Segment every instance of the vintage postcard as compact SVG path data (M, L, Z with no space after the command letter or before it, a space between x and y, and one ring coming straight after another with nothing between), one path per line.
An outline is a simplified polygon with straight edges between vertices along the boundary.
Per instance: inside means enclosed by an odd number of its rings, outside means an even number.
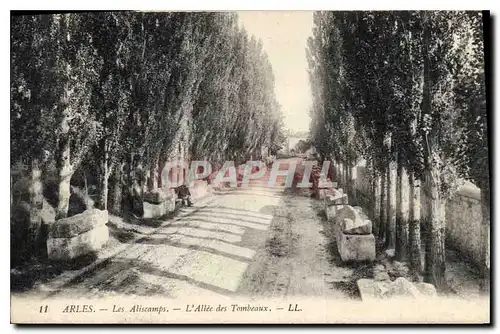
M490 184L489 125L491 52L489 11L289 11L191 12L185 11L11 12L10 159L11 322L17 324L111 323L116 324L272 323L353 324L490 324Z

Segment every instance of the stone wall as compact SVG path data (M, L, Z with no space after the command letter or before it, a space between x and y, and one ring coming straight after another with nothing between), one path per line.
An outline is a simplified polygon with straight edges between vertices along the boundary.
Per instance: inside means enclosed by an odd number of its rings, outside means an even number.
M472 186L464 186L456 195L447 202L446 207L446 218L447 242L452 246L461 252L463 256L467 256L469 260L476 264L480 263L481 248L480 241L480 232L482 217L481 209L480 190Z
M453 248L459 251L466 261L473 263L479 266L481 249L480 244L480 232L482 217L481 208L480 189L475 186L471 183L467 182L453 197L447 200L445 208L447 247ZM427 199L425 193L421 190L421 203L425 203ZM426 217L426 208L424 205L421 210L421 216Z
M482 217L481 208L480 189L470 183L466 183L446 204L446 223L447 245L459 251L465 259L474 264L479 265L480 261L480 230ZM356 190L356 196L359 204L369 216L372 211L373 203L371 197L370 182L365 171L365 166L357 166L356 178L354 182ZM426 198L423 192L421 192L421 203L425 203ZM421 215L425 216L425 207L422 207Z

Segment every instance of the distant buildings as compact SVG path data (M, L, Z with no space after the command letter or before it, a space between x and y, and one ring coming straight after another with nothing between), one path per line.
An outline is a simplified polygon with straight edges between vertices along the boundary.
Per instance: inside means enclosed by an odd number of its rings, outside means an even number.
M289 131L286 134L286 139L285 144L283 149L278 152L279 153L285 155L289 155L296 152L297 151L296 147L299 142L302 141L307 141L309 136L309 132L305 131L299 131L295 132ZM312 154L316 152L316 150L314 147L310 147L306 152L303 153L308 154Z

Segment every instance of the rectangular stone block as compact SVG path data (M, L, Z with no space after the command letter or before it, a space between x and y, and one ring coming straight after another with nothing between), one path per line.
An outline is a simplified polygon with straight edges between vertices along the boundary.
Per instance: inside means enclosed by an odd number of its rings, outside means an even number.
M368 219L356 221L347 218L346 217L341 224L341 229L344 234L351 235L362 235L371 234L372 232L372 222Z
M143 202L143 218L155 218L160 217L164 215L168 212L166 203L164 202L157 204L155 204L147 202Z
M348 199L347 195L343 194L341 194L337 192L337 195L331 195L325 196L324 201L325 210L327 219L329 221L333 221L335 216L339 210L343 208L343 206L348 204Z
M164 216L164 215L175 210L175 198L171 197L165 201L161 203L155 204L153 203L143 202L143 218L156 218Z
M340 205L334 204L336 205L325 205L325 209L326 215L328 221L333 222L338 211L342 209L345 206L341 204Z
M359 213L352 207L348 205L343 205L338 207L334 220L336 224L340 225L345 218L350 219L354 221L356 221L360 220Z
M107 210L94 209L85 210L85 211L79 214L69 217L57 220L51 224L48 225L48 234L50 238L70 238L91 230L99 226L105 225L108 221L108 214Z
M357 286L360 293L361 300L364 301L375 301L379 299L377 296L375 288L375 281L372 279L368 279L365 278L357 280Z
M158 204L168 200L168 198L172 196L171 192L161 189L156 189L156 190L149 192L145 193L144 196L144 201L150 203L154 204Z
M339 231L337 238L337 245L339 253L343 262L350 262L373 261L375 260L375 239L373 234L363 235L347 235Z
M100 225L93 229L73 237L67 238L48 238L47 245L48 256L50 260L66 261L81 256L87 255L97 251L109 240L109 231L107 225Z

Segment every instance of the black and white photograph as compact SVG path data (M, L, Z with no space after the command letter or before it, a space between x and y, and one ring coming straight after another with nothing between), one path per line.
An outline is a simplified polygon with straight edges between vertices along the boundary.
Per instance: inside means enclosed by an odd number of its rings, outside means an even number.
M104 11L10 11L10 322L16 324L403 324L490 324L492 184L491 23L489 10L468 10L180 11L134 10Z

